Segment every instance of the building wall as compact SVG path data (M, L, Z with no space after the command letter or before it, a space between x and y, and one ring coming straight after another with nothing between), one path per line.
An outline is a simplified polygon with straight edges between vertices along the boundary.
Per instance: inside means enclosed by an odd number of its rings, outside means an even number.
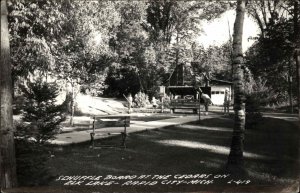
M229 89L229 93L231 96L232 99L232 92L231 85L211 85L211 99L214 105L223 105L224 101L225 93L225 89L227 88Z

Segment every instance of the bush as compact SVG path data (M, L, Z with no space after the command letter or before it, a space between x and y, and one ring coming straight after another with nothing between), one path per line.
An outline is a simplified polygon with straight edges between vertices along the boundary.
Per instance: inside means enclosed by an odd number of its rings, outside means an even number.
M253 129L256 124L262 120L262 116L261 109L262 106L273 105L277 103L279 96L279 95L274 92L274 90L266 85L267 81L262 79L263 78L258 77L257 79L251 78L249 79L251 80L245 83L246 101L246 128L251 129L252 127Z
M170 107L170 103L171 101L169 96L167 95L165 95L163 99L163 102L164 108L169 108ZM160 109L162 104L162 103L160 101L159 106Z
M245 83L245 87L246 97L250 100L254 102L255 100L260 106L264 106L276 104L279 102L282 97L280 94L276 94L274 90L266 85L267 81L262 79L263 78L258 77L257 79L251 79L251 81Z
M139 108L144 107L145 107L150 104L148 95L144 93L140 92L138 92L134 97L134 103L133 107Z
M24 97L23 114L22 123L15 123L16 130L15 134L16 144L17 166L17 171L20 185L28 186L39 185L45 185L51 177L46 166L49 156L47 149L48 140L54 138L60 127L60 123L66 119L64 114L67 108L66 102L59 105L55 104L58 93L58 88L56 84L50 84L38 80L37 82L29 83L28 86L22 86L23 95Z
M263 99L256 97L258 96L254 94L250 94L246 96L246 129L253 129L262 119L262 114L260 108L262 100Z
M59 105L56 105L56 98L58 95L58 86L55 84L46 83L39 80L36 82L28 84L28 87L22 86L22 90L24 94L25 103L23 111L23 121L28 123L23 127L22 137L29 137L34 139L38 143L46 143L49 139L53 139L55 134L59 131L60 127L60 123L65 120L65 113L67 109L67 103L65 102Z

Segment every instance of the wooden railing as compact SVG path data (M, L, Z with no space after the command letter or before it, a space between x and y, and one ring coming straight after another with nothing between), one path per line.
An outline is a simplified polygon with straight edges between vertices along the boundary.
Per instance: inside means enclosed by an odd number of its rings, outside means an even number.
M185 106L188 105L186 106L195 105L193 106L199 105L199 100L195 99L173 99L170 101L170 105L172 106L176 106L181 105Z

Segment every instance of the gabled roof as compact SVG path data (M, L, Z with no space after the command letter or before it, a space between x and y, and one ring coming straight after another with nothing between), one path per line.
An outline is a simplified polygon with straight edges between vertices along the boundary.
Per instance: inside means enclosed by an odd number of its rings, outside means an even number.
M168 88L171 93L175 95L192 95L197 94L198 91L199 90L192 86L169 86Z
M190 67L183 63L179 63L175 68L168 79L169 83L169 85L173 86L191 84L194 78L194 76Z

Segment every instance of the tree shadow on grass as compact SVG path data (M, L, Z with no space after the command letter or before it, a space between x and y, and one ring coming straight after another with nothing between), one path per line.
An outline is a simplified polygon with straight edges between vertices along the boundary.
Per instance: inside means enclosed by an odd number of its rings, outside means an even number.
M137 133L133 133L128 136L127 145L127 149L89 149L89 143L78 144L64 147L59 150L53 150L54 158L50 160L49 165L57 175L124 175L133 174L137 175L148 174L184 174L207 173L219 173L227 162L232 134L233 121L228 118L211 118L198 122L190 123L179 126L175 126ZM245 167L250 173L251 178L259 183L275 183L296 178L298 169L296 165L299 161L297 156L299 145L298 135L296 135L296 126L284 121L268 118L254 130L246 131L245 140ZM119 144L119 138L114 138L101 140L101 143L106 143ZM275 127L271 130L269 127Z
M254 160L250 164L246 165L252 170L256 170L259 168L260 173L264 173L267 175L271 174L277 178L281 178L294 179L299 177L299 164L300 166L299 157L299 146L300 148L299 139L299 130L297 126L291 122L279 119L273 118L263 118L262 122L259 123L254 129L246 131L245 144L245 150L254 151L258 154L264 155L268 159L263 159L258 162Z

